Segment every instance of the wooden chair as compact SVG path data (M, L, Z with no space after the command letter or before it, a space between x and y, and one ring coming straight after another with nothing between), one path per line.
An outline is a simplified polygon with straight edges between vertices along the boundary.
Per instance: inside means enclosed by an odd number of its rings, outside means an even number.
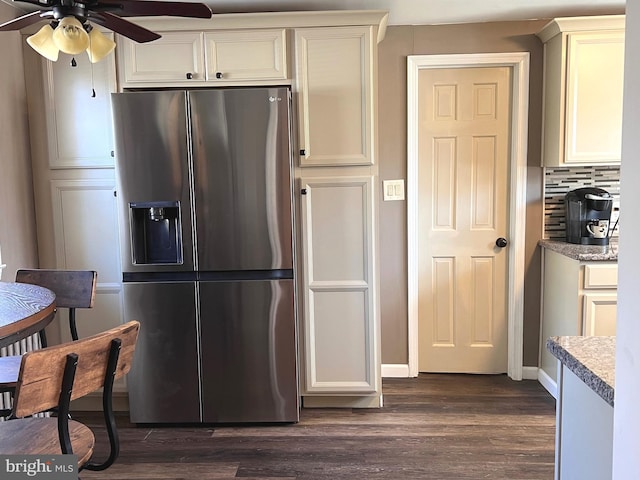
M140 325L136 320L84 339L25 353L22 357L11 419L0 423L0 455L24 455L75 454L78 459L78 469L104 470L114 463L119 453L119 440L112 407L112 391L114 380L123 376L130 370ZM84 396L101 388L103 389L103 411L111 448L108 458L100 463L95 463L92 458L95 441L94 433L85 424L69 419L69 409L70 401ZM55 408L57 412L57 418L23 418Z
M78 340L76 324L76 308L92 308L94 304L97 279L97 272L93 271L61 270L31 269L21 269L16 272L15 282L42 286L51 290L56 294L56 307L68 308L68 319L72 340ZM16 385L21 357L17 356L0 357L0 393L8 392L13 394ZM39 333L42 348L47 346L46 336L43 329ZM0 416L7 416L11 411L7 409L0 409Z
M15 282L42 286L51 290L56 294L56 308L68 308L68 320L72 339L78 340L76 321L76 308L92 308L94 304L97 279L97 272L85 270L57 270L35 269L21 269L16 272ZM46 338L41 335L42 345L46 347Z

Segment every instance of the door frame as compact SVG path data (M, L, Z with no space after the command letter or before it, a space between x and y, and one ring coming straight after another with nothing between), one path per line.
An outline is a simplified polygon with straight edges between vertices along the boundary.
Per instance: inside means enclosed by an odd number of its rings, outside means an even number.
M526 197L527 142L528 136L529 55L528 51L507 53L432 55L409 55L407 63L408 152L407 163L407 228L408 250L408 346L409 376L418 376L418 230L418 105L418 75L421 70L428 69L482 67L510 67L512 71L512 103L510 133L509 235L507 305L508 327L508 376L515 380L522 380L523 370L523 336L525 253Z

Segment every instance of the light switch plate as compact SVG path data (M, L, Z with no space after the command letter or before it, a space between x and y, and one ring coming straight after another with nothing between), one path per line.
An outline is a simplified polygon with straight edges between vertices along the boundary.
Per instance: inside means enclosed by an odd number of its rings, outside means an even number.
M404 182L403 178L398 180L387 180L383 181L383 201L392 201L405 200Z

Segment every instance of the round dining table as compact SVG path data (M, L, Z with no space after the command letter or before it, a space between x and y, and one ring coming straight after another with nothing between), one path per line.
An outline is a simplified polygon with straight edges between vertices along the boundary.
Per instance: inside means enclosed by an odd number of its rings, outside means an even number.
M7 346L15 342L40 331L52 321L56 314L55 294L49 289L35 285L9 282L0 282L0 348Z

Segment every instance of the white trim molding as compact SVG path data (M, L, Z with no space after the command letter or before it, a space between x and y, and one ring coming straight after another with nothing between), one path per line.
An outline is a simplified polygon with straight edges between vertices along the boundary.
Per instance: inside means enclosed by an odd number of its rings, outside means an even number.
M522 379L525 380L538 380L538 375L539 375L538 371L539 369L538 367L528 366L524 366L522 370Z
M408 85L407 223L408 249L408 328L409 376L418 376L418 246L417 242L418 206L418 74L422 69L506 66L512 68L512 100L510 168L509 227L510 246L509 250L508 295L508 376L515 380L523 379L523 336L525 252L526 186L529 75L529 52L508 53L435 55L413 55L408 57L407 69Z
M382 378L407 378L411 376L409 373L409 364L381 364L381 374Z
M540 384L557 400L557 382L551 377L542 369L539 368L537 378Z

